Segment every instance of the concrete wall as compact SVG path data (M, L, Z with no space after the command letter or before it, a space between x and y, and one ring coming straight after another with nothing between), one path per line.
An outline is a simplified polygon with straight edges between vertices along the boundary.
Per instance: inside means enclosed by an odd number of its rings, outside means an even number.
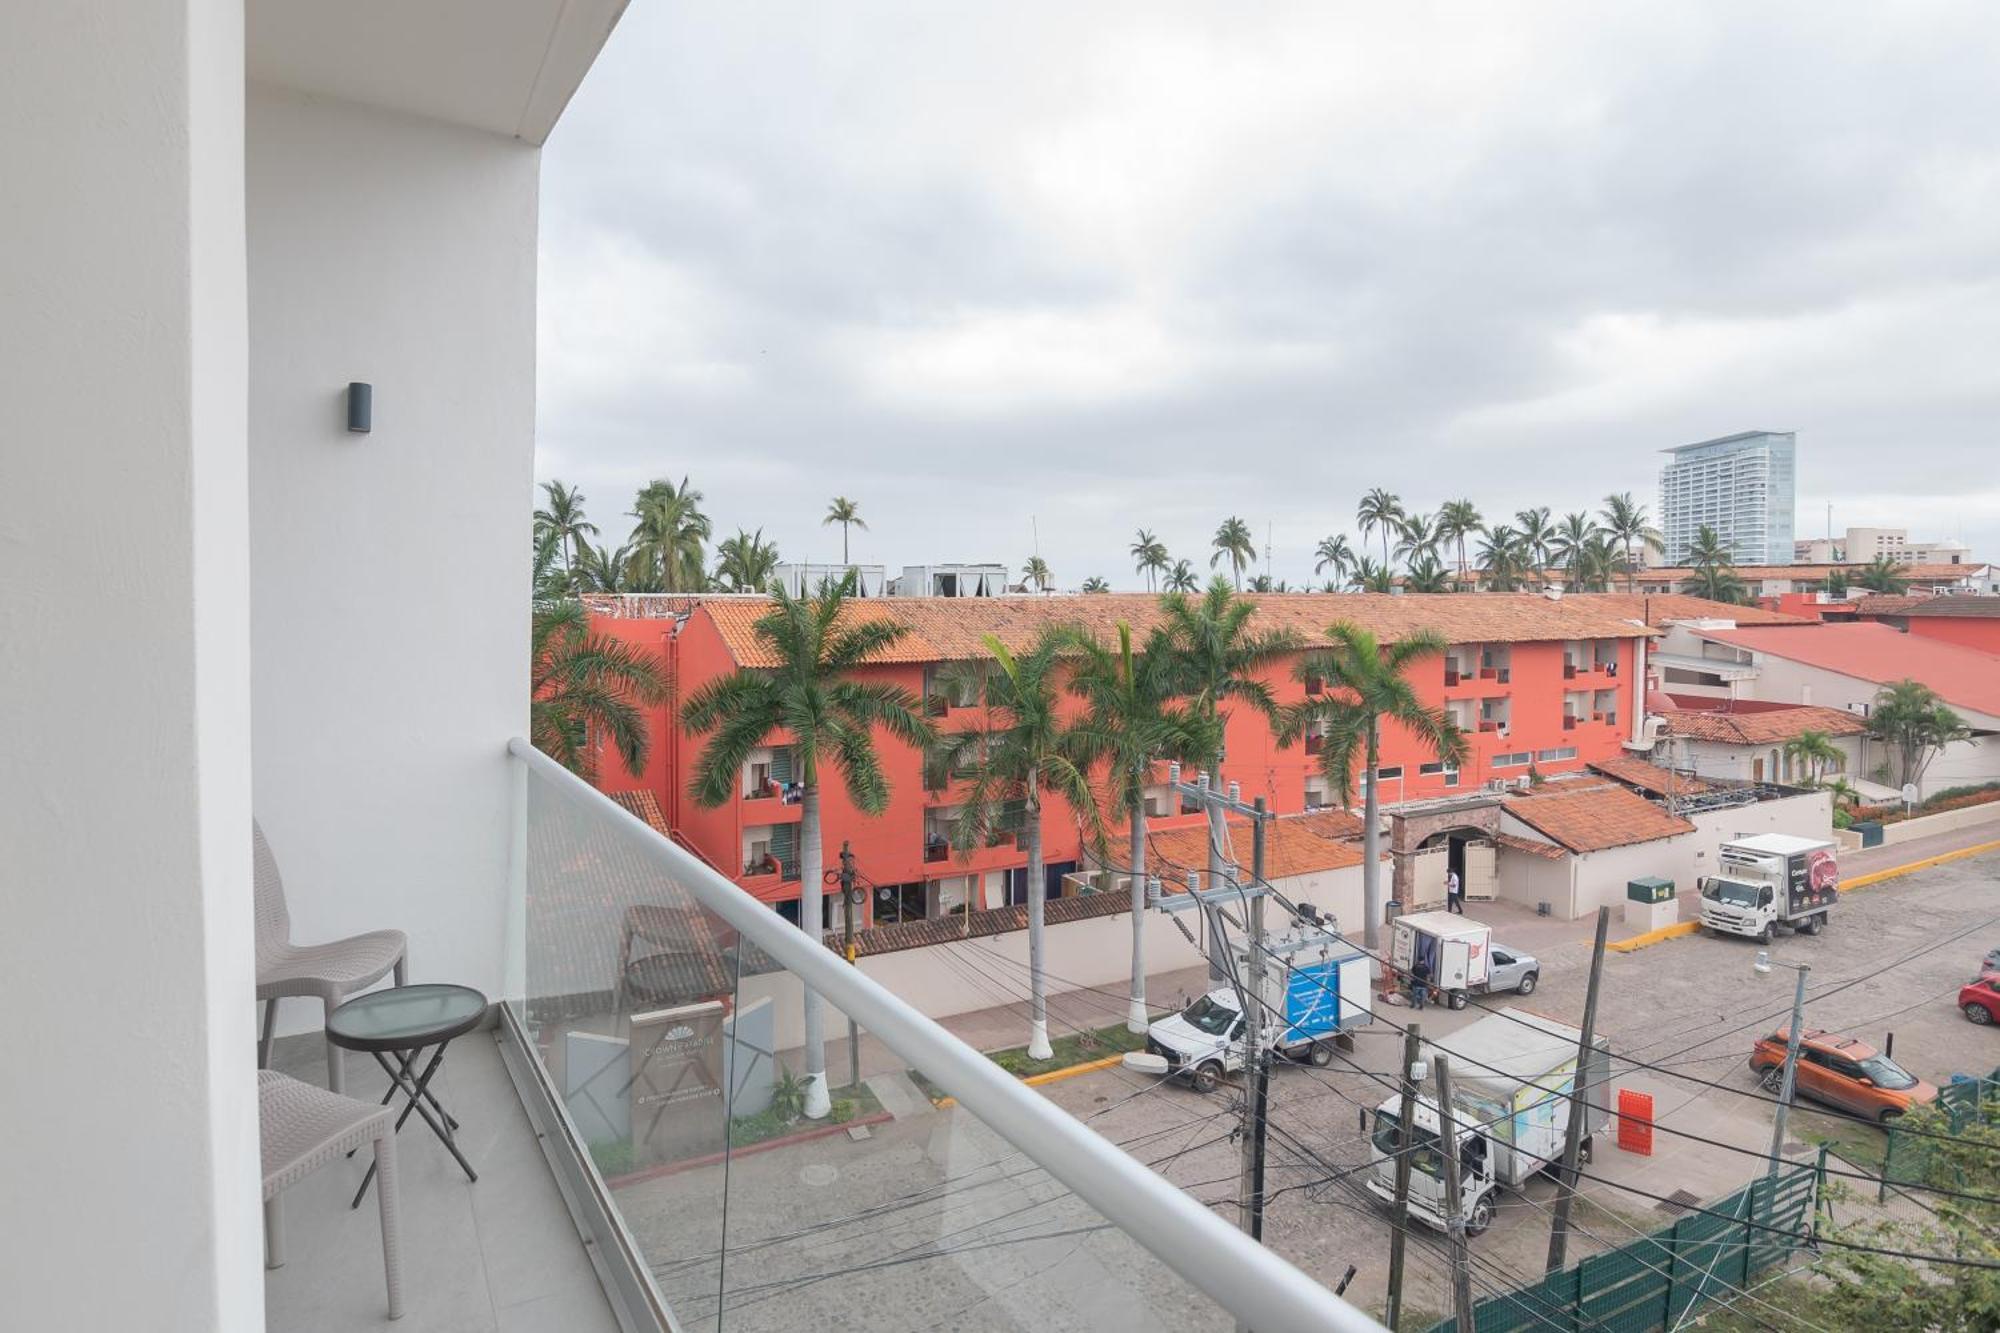
M256 807L286 875L296 938L315 940L390 925L410 932L412 977L499 989L510 794L504 742L525 730L534 409L538 151L513 140L384 112L252 86L247 137L251 356L250 528ZM342 393L354 379L374 384L374 433L345 432ZM287 1006L284 1031L319 1023L315 1005Z
M1783 745L1744 746L1678 738L1672 742L1674 765L1690 770L1700 777L1750 781L1758 779L1754 761L1761 757L1764 761L1763 781L1785 782L1782 772L1784 762ZM1867 778L1867 769L1879 760L1881 749L1864 736L1846 736L1833 739L1845 757L1843 769L1828 772L1828 777ZM1775 764L1772 751L1777 751Z
M1981 825L2000 825L2000 801L1983 804L1883 825L1883 845L1894 845L1941 833L1950 832ZM1996 829L1995 836L2000 836L2000 829Z
M1501 900L1519 904L1532 910L1541 902L1550 902L1552 915L1565 919L1574 915L1572 909L1575 871L1572 859L1552 860L1501 846L1496 861L1496 896ZM1511 821L1507 831L1517 836L1528 837L1519 821Z
M1025 1001L1028 995L1028 933L1024 930L861 958L860 969L928 1017L938 1018ZM1046 926L1045 965L1051 995L1087 986L1127 993L1131 970L1131 917L1129 912ZM800 985L790 972L745 977L738 993L742 1006L768 995L775 1003L777 1048L791 1051L802 1044ZM1151 912L1146 915L1146 956L1149 975L1202 964L1203 958L1165 913ZM840 1036L845 1021L830 1013L826 1026L830 1036ZM1149 995L1149 1005L1158 1010L1178 996ZM1195 917L1182 918L1202 938ZM1028 1034L1024 1018L1019 1039L1025 1044ZM1051 1030L1060 1036L1063 1026L1055 1022Z
M9 502L0 509L0 692L9 703L0 761L0 995L8 1020L0 1115L9 1143L0 1189L0 1325L22 1329L252 1330L262 1328L248 834L250 784L248 595L245 576L245 325L242 141L243 6L217 0L116 1L93 7L11 4L0 17L0 380L7 387L0 456Z

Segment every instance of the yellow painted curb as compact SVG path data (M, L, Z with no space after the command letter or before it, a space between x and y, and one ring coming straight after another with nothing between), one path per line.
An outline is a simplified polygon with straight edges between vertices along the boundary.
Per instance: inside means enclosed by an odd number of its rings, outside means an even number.
M1026 1086L1038 1086L1056 1082L1114 1066L1121 1062L1124 1052L1115 1055L1026 1077L1020 1080ZM957 1105L955 1097L947 1095L934 1101L933 1105L941 1110Z
M1611 951L1627 953L1673 938L1697 932L1700 928L1700 921L1683 921L1626 939L1607 943L1606 948Z
M1930 867L1995 851L2000 849L2000 841L1990 841L1926 858L1910 863L1860 875L1844 882L1840 886L1842 892L1854 890Z

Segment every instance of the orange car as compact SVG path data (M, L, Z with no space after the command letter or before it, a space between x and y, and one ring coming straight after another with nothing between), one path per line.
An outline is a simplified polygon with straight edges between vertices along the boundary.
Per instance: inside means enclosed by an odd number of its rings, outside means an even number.
M1806 1030L1801 1037L1795 1082L1798 1093L1868 1119L1885 1122L1937 1098L1938 1088L1908 1073L1865 1042L1820 1030ZM1757 1042L1748 1061L1764 1089L1774 1095L1779 1094L1789 1030L1780 1029Z

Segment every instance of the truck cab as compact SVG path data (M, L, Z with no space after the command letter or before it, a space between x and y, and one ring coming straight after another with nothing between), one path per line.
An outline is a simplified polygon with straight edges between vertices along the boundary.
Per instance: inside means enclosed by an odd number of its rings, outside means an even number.
M1241 1071L1245 1057L1244 1041L1245 1019L1235 990L1224 986L1206 993L1179 1013L1149 1025L1146 1049L1166 1059L1170 1074L1187 1076L1198 1092L1212 1092L1225 1074Z
M1411 1130L1409 1209L1414 1216L1438 1230L1447 1230L1445 1161L1440 1134L1441 1121L1435 1100L1424 1096L1414 1103ZM1460 1128L1458 1134L1461 1216L1467 1236L1477 1236L1489 1227L1496 1213L1496 1186L1488 1140L1483 1129ZM1376 1109L1371 1135L1372 1170L1366 1184L1369 1192L1385 1202L1394 1203L1395 1164L1401 1128L1398 1103L1390 1102ZM1457 1114L1462 1119L1467 1114L1462 1107Z

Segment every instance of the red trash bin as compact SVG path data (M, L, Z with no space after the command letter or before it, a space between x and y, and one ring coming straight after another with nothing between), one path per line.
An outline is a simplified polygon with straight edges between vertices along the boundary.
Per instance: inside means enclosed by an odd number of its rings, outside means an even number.
M1618 1119L1617 1142L1620 1150L1651 1156L1654 1136L1654 1103L1652 1095L1621 1088L1618 1094Z

